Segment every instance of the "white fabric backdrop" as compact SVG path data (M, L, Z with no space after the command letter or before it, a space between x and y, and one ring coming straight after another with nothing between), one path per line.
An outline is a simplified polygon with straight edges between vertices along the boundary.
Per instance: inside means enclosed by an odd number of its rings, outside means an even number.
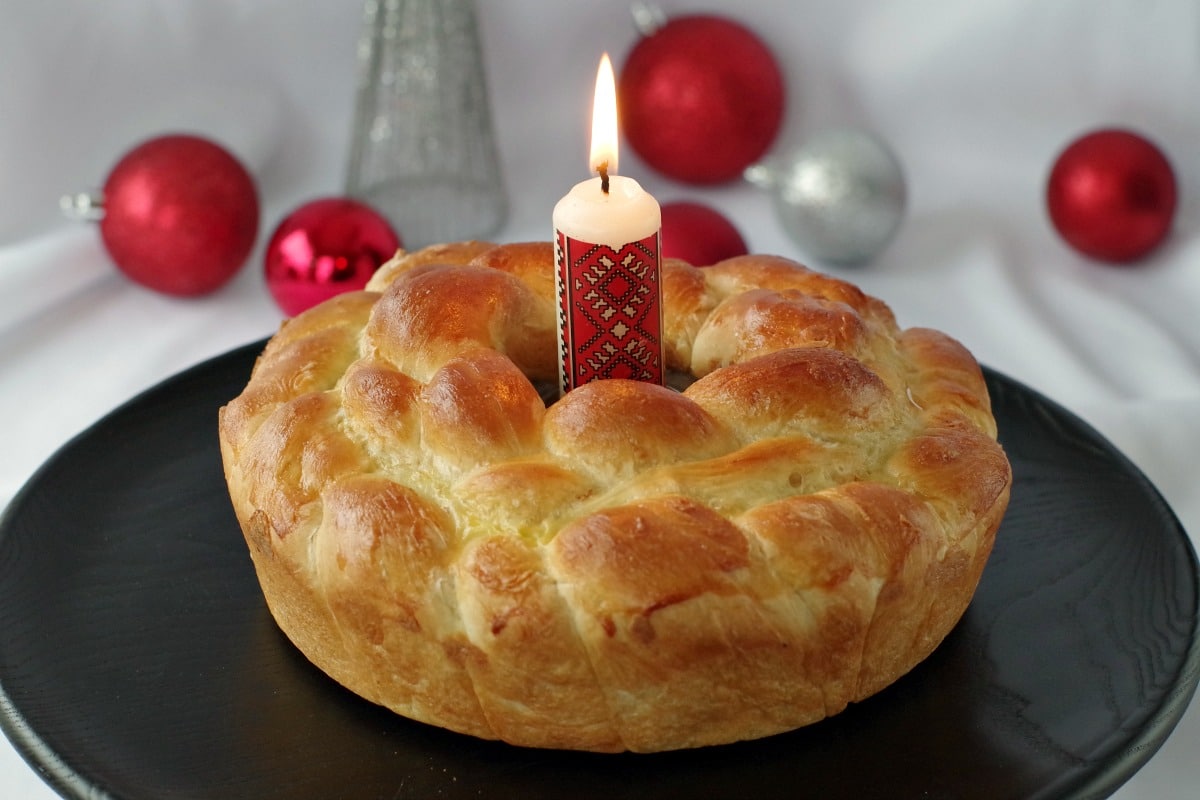
M1200 253L1196 198L1200 196L1200 6L1192 0L978 0L742 1L727 4L662 0L668 15L716 9L756 29L774 50L788 79L788 114L776 151L798 144L815 131L846 125L870 129L886 139L905 164L910 208L898 238L870 266L838 272L890 302L902 324L939 327L962 339L982 361L1046 393L1096 426L1150 476L1195 537L1200 530L1194 453L1200 452ZM272 332L281 319L260 277L262 246L274 225L300 202L341 190L349 131L361 2L308 0L0 0L0 416L5 455L0 461L0 506L57 447L128 397L185 367ZM144 138L178 129L204 133L226 144L253 170L264 202L259 245L236 281L210 297L179 301L129 284L107 261L93 226L63 220L56 204L61 193L96 187L121 154ZM495 126L512 207L501 241L549 238L549 209L583 173L588 103L597 54L607 48L619 64L636 37L625 0L572 4L521 0L479 2ZM1113 122L1140 130L1160 144L1175 166L1183 200L1168 244L1134 269L1099 266L1067 250L1050 228L1041 199L1046 175L1058 151L1078 134ZM657 177L625 147L621 167L664 201L690 197L719 207L741 228L753 250L806 258L772 218L766 195L743 184L698 191ZM1200 791L1200 713L1193 708L1158 755L1117 794L1123 800L1195 797ZM6 743L0 742L0 797L53 796Z

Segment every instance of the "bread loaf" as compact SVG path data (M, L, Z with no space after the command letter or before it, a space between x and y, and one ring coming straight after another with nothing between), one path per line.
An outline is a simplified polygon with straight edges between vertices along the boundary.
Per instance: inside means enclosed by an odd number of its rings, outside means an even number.
M965 347L933 329L899 329L888 306L851 285L779 257L746 255L703 268L669 260L663 265L665 354L682 390L624 380L593 381L559 399L538 387L557 377L553 246L467 242L396 254L361 292L343 294L286 322L266 346L243 393L220 411L219 432L228 488L270 610L287 637L326 674L363 697L428 724L525 746L603 751L661 751L762 737L818 721L888 686L930 654L961 617L977 587L1010 495L1011 469L999 444L981 369Z

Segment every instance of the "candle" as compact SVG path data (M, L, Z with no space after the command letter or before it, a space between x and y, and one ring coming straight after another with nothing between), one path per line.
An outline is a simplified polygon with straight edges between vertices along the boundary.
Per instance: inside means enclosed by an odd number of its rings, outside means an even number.
M617 174L617 124L615 82L608 54L603 55L597 75L589 165L598 176L576 184L554 207L556 286L558 300L559 366L560 389L563 394L594 379L622 378L663 383L662 314L660 274L661 212L658 202L633 179Z

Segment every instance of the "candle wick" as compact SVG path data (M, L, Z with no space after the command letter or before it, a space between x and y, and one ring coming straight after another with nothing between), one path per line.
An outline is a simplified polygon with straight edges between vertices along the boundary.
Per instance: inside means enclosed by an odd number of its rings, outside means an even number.
M601 189L604 194L609 194L610 182L608 171L608 161L602 161L597 169L601 178Z

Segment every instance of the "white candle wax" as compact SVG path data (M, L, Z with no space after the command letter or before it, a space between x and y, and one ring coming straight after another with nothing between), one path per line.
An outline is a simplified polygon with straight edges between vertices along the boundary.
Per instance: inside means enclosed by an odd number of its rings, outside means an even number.
M552 217L554 228L571 239L607 246L617 251L629 243L639 241L656 233L661 228L661 210L658 202L633 179L624 176L614 175L609 178L609 193L602 192L602 179L598 177L579 182L555 206Z

